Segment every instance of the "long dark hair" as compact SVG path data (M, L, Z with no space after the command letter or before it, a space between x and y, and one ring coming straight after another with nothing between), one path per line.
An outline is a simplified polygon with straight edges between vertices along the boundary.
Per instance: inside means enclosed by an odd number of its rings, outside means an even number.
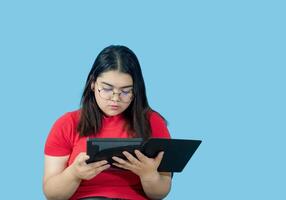
M124 111L123 115L127 123L127 126L131 137L141 137L145 139L149 138L151 134L151 130L148 116L151 110L147 100L145 85L140 65L136 56L128 47L116 45L112 45L103 49L96 58L91 70L88 75L81 101L81 106L80 119L77 130L81 136L89 136L95 134L101 130L103 114L96 102L93 91L91 89L91 84L96 81L98 76L102 73L107 71L116 70L120 72L129 74L133 80L133 99L128 108Z

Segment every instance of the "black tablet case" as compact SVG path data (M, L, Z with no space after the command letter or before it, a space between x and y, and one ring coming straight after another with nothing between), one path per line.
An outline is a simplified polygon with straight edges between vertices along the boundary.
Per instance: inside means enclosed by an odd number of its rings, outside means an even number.
M91 157L86 163L90 163L102 160L106 160L110 163L116 162L110 157L115 156L126 159L122 152L127 151L136 157L133 150L137 149L139 150L148 157L156 157L160 151L164 151L164 155L160 165L158 168L158 171L165 172L181 172L188 162L199 146L202 140L173 139L159 138L151 138L145 141L142 140L142 138L88 138L87 141L87 154Z

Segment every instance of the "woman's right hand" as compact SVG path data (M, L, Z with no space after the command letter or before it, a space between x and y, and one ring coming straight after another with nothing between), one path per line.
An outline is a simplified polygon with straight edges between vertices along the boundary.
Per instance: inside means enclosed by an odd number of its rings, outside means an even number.
M89 158L89 157L85 152L81 152L75 159L73 163L71 164L70 168L71 172L76 179L81 180L89 180L93 178L97 175L104 170L108 169L110 166L106 160L104 160L88 164L86 162Z

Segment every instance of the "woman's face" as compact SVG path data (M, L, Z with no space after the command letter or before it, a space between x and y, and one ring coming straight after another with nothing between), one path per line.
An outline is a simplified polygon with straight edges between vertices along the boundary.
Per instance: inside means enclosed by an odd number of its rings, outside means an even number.
M123 112L127 109L131 102L133 98L133 91L132 93L133 86L133 82L132 77L128 74L117 71L111 70L113 71L108 71L100 74L95 82L91 86L94 92L96 101L99 107L105 115L110 116L114 116L119 114Z

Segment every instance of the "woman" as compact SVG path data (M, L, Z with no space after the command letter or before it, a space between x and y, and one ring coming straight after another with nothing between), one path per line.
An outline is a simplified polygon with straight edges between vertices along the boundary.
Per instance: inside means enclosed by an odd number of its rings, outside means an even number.
M152 137L171 138L163 118L149 107L146 95L144 82L139 62L135 54L128 48L124 46L116 46L112 45L103 49L97 57L88 76L81 101L81 109L71 112L65 114L56 121L50 132L45 145L45 165L43 183L43 190L48 200L71 199L71 200L84 199L133 199L137 200L150 199L161 199L165 197L170 190L171 184L171 177L170 173L164 172L158 172L157 169L163 157L163 152L161 152L154 158L148 158L139 151L135 150L135 156L127 152L123 152L126 158L113 157L114 163L108 163L104 160L88 164L85 161L89 159L86 153L86 141L87 137L109 138L141 138L146 139Z

